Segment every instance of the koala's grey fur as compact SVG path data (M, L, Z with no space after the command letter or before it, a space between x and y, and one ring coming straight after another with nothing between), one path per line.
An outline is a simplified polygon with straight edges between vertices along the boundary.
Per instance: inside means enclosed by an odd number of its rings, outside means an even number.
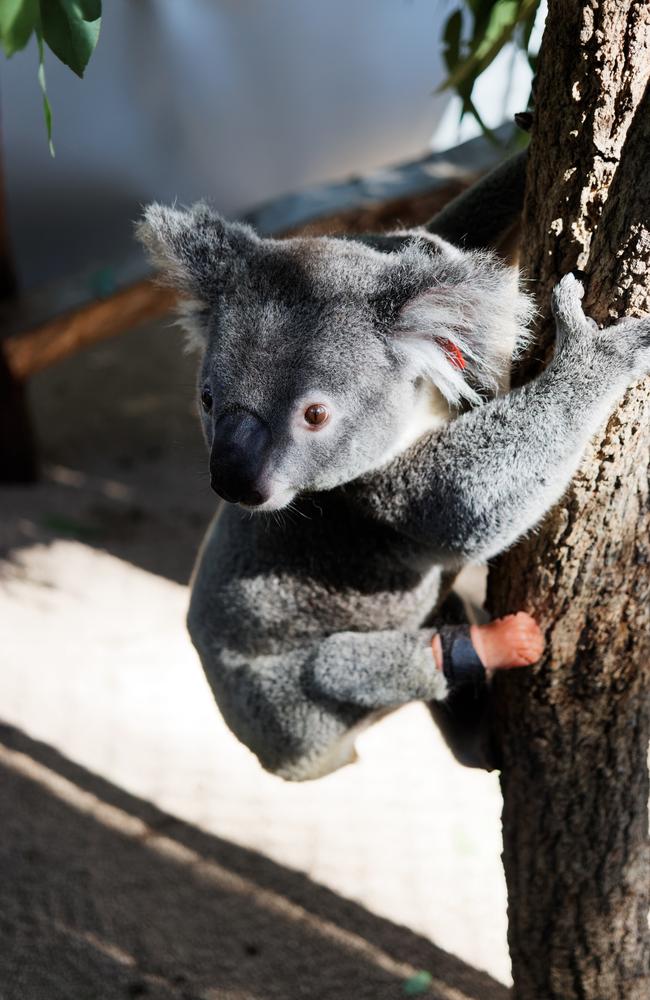
M532 528L564 491L589 440L628 385L650 369L650 321L625 322L612 337L596 329L581 313L579 284L568 275L553 295L558 337L553 363L532 383L486 402L505 386L510 358L525 339L531 306L514 273L487 252L461 251L423 230L368 242L327 238L259 239L248 227L227 223L202 204L187 212L150 206L138 233L165 274L190 297L184 320L201 355L199 389L208 384L216 404L202 425L209 445L218 414L241 407L258 415L270 429L272 498L262 510L289 508L286 514L251 514L232 504L221 506L205 538L194 575L188 625L225 722L271 772L295 780L318 777L353 759L353 737L371 718L410 701L444 699L448 688L430 653L437 606L450 578L466 563L488 560ZM318 434L304 433L300 416L310 401L326 402L333 410L330 424ZM445 341L458 345L468 363L464 372L455 367Z

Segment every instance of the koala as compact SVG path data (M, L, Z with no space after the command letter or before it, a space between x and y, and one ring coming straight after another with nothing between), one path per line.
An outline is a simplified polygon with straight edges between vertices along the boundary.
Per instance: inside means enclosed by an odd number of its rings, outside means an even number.
M545 371L525 386L507 392L510 361L526 343L533 308L515 269L507 267L490 251L451 244L431 227L380 237L262 239L247 225L227 222L203 203L188 210L151 205L137 231L163 276L183 292L182 321L199 356L198 395L213 488L223 500L201 546L192 582L187 626L226 724L270 772L292 781L318 778L353 760L358 731L383 714L415 699L444 706L455 690L454 674L439 668L433 649L440 625L436 612L461 566L491 559L529 531L564 493L586 445L630 383L650 371L650 320L623 322L613 338L582 315L580 283L568 274L556 288L552 305L558 332L554 357ZM443 213L445 236L466 226L478 188L455 214ZM514 214L503 211L492 227L509 224Z

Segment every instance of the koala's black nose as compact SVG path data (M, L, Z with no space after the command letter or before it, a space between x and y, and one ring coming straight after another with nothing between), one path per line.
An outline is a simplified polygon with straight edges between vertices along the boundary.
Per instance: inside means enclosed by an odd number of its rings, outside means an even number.
M210 457L211 486L220 497L232 503L242 503L252 506L259 506L270 497L263 481L264 466L271 441L270 431L264 422L254 414L247 411L238 410L221 416L216 422Z

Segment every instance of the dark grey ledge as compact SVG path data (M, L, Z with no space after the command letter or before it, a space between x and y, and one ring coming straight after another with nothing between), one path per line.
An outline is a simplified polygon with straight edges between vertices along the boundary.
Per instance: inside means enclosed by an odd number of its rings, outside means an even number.
M262 235L270 235L308 223L322 217L394 199L435 191L453 179L469 177L488 170L497 165L507 154L506 146L517 132L515 125L507 123L495 131L501 146L481 136L440 153L431 153L417 160L380 169L371 173L339 182L323 184L273 199L249 212L243 218Z

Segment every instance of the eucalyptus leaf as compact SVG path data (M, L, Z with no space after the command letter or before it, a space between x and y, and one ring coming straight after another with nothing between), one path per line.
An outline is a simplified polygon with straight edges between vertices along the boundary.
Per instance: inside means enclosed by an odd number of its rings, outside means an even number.
M433 976L427 971L423 970L416 973L403 982L402 990L405 995L410 996L419 996L430 992L433 981Z
M506 45L511 42L526 55L531 69L535 71L537 54L530 51L530 39L541 0L465 0L465 4L454 11L446 21L442 39L442 53L449 75L437 91L454 90L461 100L461 118L466 114L471 114L479 124L484 134L492 141L496 141L494 134L484 123L473 100L473 93L476 82ZM469 30L465 30L465 14L470 20Z
M442 89L454 89L460 81L469 77L476 79L491 63L501 50L512 38L516 27L538 6L539 0L497 0L491 11L489 20L484 32L472 54L462 62L444 83Z
M79 77L83 77L85 69L98 40L101 22L100 16L90 21L88 17L96 13L98 8L101 15L101 5L95 0L41 0L40 5L43 36L45 41L60 60L76 73Z
M24 0L4 0L0 7L0 33L4 34L9 31L22 7L24 6Z
M39 16L39 9L38 0L0 0L0 43L5 54L8 58L25 47L38 24Z
M77 5L79 8L85 21L94 21L101 17L102 9L102 0L78 0Z
M500 4L502 0L474 0L474 3L469 2L474 18L473 30L469 46L469 53L474 53L484 38L494 15L494 8Z
M460 47L462 28L463 24L462 11L459 9L452 13L448 19L445 26L443 36L443 57L448 70L451 72L457 67L460 59Z
M479 36L483 35L486 25L489 20L493 8L499 0L465 0L474 18L474 33Z

